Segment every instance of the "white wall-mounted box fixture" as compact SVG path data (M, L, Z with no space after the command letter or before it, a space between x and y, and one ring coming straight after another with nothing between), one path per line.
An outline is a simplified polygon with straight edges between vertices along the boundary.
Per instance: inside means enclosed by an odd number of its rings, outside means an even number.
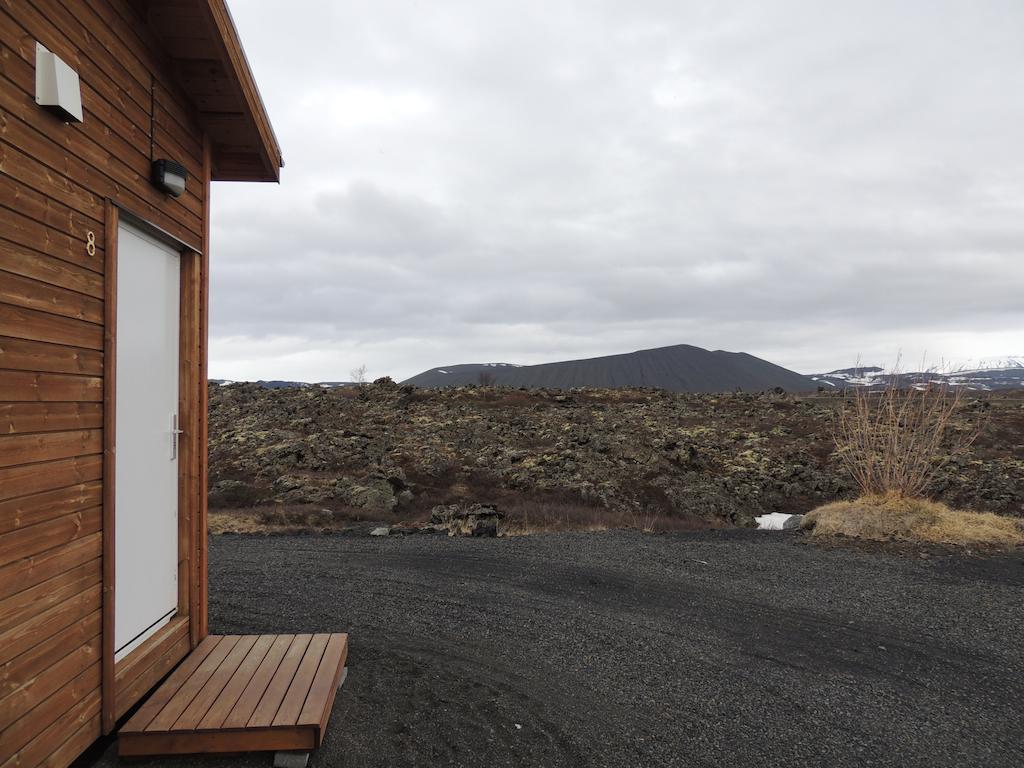
M36 47L36 102L54 113L67 122L81 122L83 118L79 77L77 73L61 59L37 42Z

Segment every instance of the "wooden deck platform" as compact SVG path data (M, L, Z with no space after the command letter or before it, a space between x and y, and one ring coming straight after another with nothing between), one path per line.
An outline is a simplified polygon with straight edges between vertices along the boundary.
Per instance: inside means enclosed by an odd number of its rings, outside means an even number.
M119 755L131 756L262 751L302 751L315 749L322 741L347 656L347 634L290 635L209 636L180 664L119 732Z

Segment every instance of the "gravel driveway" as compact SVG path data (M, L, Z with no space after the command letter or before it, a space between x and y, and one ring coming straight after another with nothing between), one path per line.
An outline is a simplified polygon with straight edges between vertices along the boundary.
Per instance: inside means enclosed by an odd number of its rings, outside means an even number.
M310 766L875 766L1024 766L1024 554L974 559L821 547L800 534L731 531L653 536L631 533L561 534L497 540L347 536L287 537L223 536L211 541L210 630L220 633L347 631L351 633L348 681L339 696L326 740ZM267 756L152 760L152 766L270 766ZM116 765L114 747L90 758L96 765Z

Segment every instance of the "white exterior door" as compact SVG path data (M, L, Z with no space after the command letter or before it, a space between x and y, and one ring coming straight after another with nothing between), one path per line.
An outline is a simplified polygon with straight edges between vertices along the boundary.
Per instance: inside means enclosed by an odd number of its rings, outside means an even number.
M175 248L122 221L118 234L117 271L115 492L115 660L123 657L169 621L178 608L178 448L177 419L179 388L180 254Z

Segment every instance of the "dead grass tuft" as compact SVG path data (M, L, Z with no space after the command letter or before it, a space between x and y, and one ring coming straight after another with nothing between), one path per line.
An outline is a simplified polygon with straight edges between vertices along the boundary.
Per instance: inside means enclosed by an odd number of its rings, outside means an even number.
M863 496L853 501L834 502L813 510L804 518L804 527L812 529L814 535L842 535L878 541L899 540L918 542L963 545L1024 546L1024 528L1019 521L994 514L952 509L941 503L889 494Z
M621 516L606 509L582 504L525 501L501 507L505 516L499 523L499 534L505 536L515 536L566 531L602 531L618 527L627 527Z
M505 536L519 536L540 533L567 532L585 532L634 529L647 533L660 533L672 531L691 531L709 528L708 523L694 518L668 515L658 512L641 513L628 510L615 510L583 504L525 501L501 506L504 517L499 525L499 534Z
M240 534L293 533L324 533L343 530L363 523L377 523L390 524L400 522L402 518L395 513L390 513L380 510L367 510L349 507L329 509L312 505L277 505L263 507L210 510L208 516L208 530L212 534L236 533Z

